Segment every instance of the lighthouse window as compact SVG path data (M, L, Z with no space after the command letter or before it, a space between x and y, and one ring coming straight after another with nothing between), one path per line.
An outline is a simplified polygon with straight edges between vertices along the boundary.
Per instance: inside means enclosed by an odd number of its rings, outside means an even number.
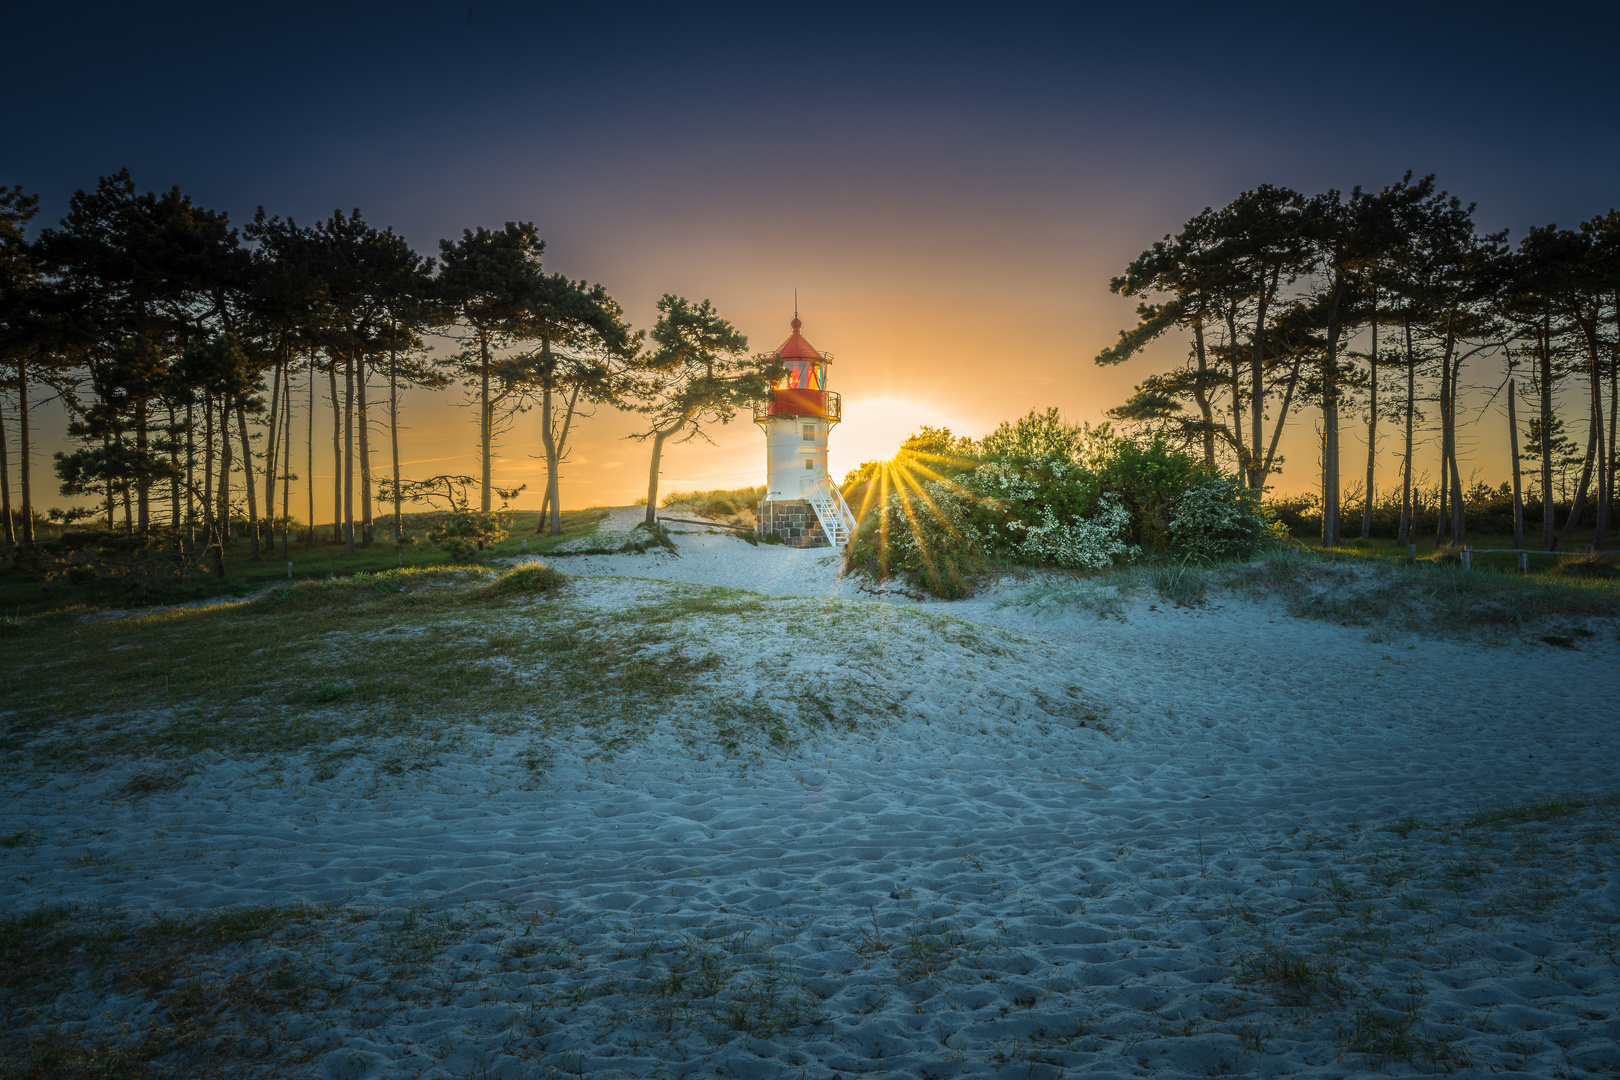
M807 459L805 462L805 466L807 470L813 470L814 466L814 459Z
M802 440L805 442L814 442L816 435L816 426L812 424L806 424L802 426Z

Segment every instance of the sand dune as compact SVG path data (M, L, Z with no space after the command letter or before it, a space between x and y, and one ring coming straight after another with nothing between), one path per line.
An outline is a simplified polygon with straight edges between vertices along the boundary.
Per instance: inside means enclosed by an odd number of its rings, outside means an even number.
M862 594L827 551L796 551L695 532L677 534L679 553L558 558L572 582L568 598L608 625L625 607L716 585L768 597L751 615L690 616L680 647L720 658L705 691L766 717L722 751L696 712L643 717L608 754L598 731L549 747L537 773L522 733L469 732L419 770L389 775L380 744L325 781L303 759L201 759L180 787L135 799L117 795L140 762L91 774L7 778L1 832L30 831L37 839L1 853L8 910L64 901L141 913L247 904L335 904L311 932L216 955L205 980L290 956L344 987L322 1009L284 1015L282 1037L311 1049L303 1074L331 1076L1057 1076L1357 1075L1454 1069L1465 1075L1575 1076L1620 1069L1619 807L1599 805L1535 820L1466 821L1483 807L1612 789L1620 760L1620 651L1611 640L1574 650L1408 639L1382 640L1232 598L1182 610L1138 597L1122 619L1020 608L1016 583L955 605ZM139 999L123 989L59 1001L59 1018L92 1028Z

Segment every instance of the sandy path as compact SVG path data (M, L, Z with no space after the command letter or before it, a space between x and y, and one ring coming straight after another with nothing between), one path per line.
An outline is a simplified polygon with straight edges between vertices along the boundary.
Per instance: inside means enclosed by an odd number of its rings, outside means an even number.
M888 711L878 735L826 735L751 763L694 755L658 732L609 761L564 752L538 784L488 739L445 752L430 772L398 779L315 781L299 762L208 760L183 788L135 802L114 797L125 771L8 786L4 830L30 828L47 839L4 856L8 907L61 899L154 908L305 901L374 912L333 964L359 981L366 1004L331 1014L320 1067L331 1076L490 1075L841 1075L1058 1075L1359 1074L1372 1060L1398 1073L1443 1063L1473 1074L1553 1075L1571 1059L1613 1069L1620 1028L1613 935L1620 899L1613 838L1582 817L1529 834L1380 831L1398 818L1453 819L1486 805L1612 788L1620 769L1620 706L1620 668L1612 641L1577 651L1408 640L1369 642L1360 631L1294 619L1235 599L1183 610L1135 602L1124 619L1034 616L991 596L953 605L896 603L982 628L978 644L908 614L911 635L877 660L872 635L804 640L793 657L761 657L750 625L703 626L697 636L737 664L738 693L792 698L796 683L842 678ZM734 586L776 596L852 596L827 553L749 546L731 537L680 535L681 555L581 556L556 560L609 619L635 578ZM388 936L392 911L413 903L442 914L445 954L413 979L383 978L365 942ZM1260 957L1288 954L1337 972L1313 991L1240 976ZM1368 1059L1356 1032L1397 1029L1421 1051ZM554 961L533 969L501 958L538 926ZM670 991L685 970L719 972L706 998ZM1516 905L1536 884L1556 878L1558 900ZM1458 889L1459 860L1481 869Z

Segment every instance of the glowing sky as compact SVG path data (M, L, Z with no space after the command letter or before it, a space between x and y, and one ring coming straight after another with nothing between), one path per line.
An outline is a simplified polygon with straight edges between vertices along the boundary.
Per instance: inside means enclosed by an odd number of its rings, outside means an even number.
M1477 203L1483 229L1576 222L1619 203L1620 99L1611 51L1620 25L1612 7L1362 5L1323 16L1275 6L1237 14L1212 6L962 12L935 7L758 9L458 4L167 9L128 5L93 13L49 5L10 19L9 81L18 100L0 144L0 182L39 191L54 222L72 190L127 164L143 189L174 185L243 222L257 205L306 223L353 205L428 253L466 227L534 219L548 242L547 269L604 283L642 328L662 292L710 299L764 351L786 338L795 287L810 342L835 355L830 387L845 394L846 421L830 442L835 476L924 421L979 435L998 421L1047 404L1092 422L1184 350L1172 341L1123 369L1099 371L1090 359L1132 320L1133 304L1108 294L1107 279L1148 244L1203 208L1265 181L1304 189L1379 187L1412 168ZM605 410L580 427L563 505L625 503L646 489L646 450L624 439L637 419ZM407 405L406 475L476 471L473 415L444 395L414 394ZM742 421L667 454L664 489L760 483L764 440ZM535 421L521 418L501 447L497 479L541 488ZM1295 420L1283 490L1314 485L1311 416ZM1464 448L1493 480L1507 460L1488 439ZM1360 455L1353 421L1345 431L1348 470Z

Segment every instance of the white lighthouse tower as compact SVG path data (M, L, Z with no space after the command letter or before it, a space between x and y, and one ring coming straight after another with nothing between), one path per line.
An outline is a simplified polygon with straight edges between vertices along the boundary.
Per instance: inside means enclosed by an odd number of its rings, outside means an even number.
M856 523L835 482L828 476L827 453L830 430L840 421L841 405L839 394L826 390L828 367L833 357L815 350L801 334L801 320L794 314L791 335L774 354L784 373L773 384L766 400L754 405L754 422L760 426L767 440L767 490L758 510L757 531L762 538L774 532L784 543L797 547L833 546L842 549L852 537Z

